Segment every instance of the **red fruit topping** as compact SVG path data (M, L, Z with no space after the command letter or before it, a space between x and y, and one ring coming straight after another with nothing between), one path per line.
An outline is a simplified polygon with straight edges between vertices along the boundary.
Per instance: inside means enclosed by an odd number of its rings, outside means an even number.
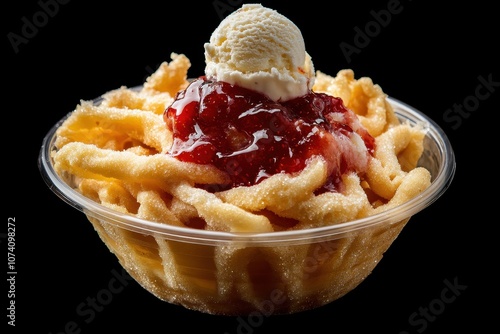
M303 170L309 158L319 155L328 163L328 182L317 192L328 191L339 191L341 186L341 177L344 173L353 172L362 175L365 171L370 157L374 150L374 139L360 124L356 115L345 107L341 99L322 93L310 92L304 96L284 102L276 102L257 92L223 82L207 81L203 76L192 82L185 90L178 93L175 100L165 111L164 119L172 133L174 141L169 154L182 161L200 164L211 164L228 174L232 184L217 186L218 191L232 187L253 185L277 173L294 173Z

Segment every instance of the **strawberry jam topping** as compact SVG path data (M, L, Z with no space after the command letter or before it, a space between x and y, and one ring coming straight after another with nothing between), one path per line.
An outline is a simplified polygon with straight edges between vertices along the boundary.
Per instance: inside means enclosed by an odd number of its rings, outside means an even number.
M203 76L192 82L185 90L178 93L174 101L165 111L164 120L173 134L173 145L168 153L182 161L200 164L210 164L227 173L232 184L216 186L218 191L233 187L253 185L277 173L296 173L304 169L310 157L321 155L327 163L328 176L327 183L317 192L332 191L340 191L342 186L341 177L344 173L354 172L361 176L366 170L368 161L374 150L374 139L360 124L356 115L345 107L341 99L322 93L310 92L304 96L283 102L276 102L258 92L219 81L209 81Z

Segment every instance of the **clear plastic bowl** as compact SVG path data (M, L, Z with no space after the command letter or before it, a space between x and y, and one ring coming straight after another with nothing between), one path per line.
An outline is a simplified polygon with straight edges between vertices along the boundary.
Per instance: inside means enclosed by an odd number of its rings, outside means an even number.
M455 174L455 157L448 138L436 123L414 108L393 98L388 99L400 119L415 124L424 124L428 129L424 142L425 150L418 164L431 171L432 181L430 187L414 198L401 205L369 217L336 225L309 229L255 234L219 232L178 227L144 220L109 209L85 197L63 181L54 171L51 153L55 148L54 143L56 130L64 120L59 121L47 134L41 147L38 163L43 178L50 189L64 201L87 216L102 240L117 257L124 268L148 291L162 300L206 313L226 315L241 315L259 312L266 314L289 314L319 307L340 298L359 285L373 270L410 218L436 201L448 188Z

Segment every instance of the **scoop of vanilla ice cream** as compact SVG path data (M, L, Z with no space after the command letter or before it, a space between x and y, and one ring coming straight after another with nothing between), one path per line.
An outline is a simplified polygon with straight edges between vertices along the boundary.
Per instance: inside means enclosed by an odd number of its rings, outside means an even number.
M312 88L315 78L313 65L310 57L305 50L305 44L300 30L293 22L276 11L265 7L259 4L244 4L241 8L227 16L213 32L208 43L204 44L206 64L205 73L207 78L226 82L261 92L276 101L284 101L304 95Z

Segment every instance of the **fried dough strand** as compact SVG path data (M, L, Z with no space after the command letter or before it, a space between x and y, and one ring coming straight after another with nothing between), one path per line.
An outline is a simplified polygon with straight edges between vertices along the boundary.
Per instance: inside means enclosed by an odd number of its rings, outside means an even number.
M299 229L336 224L371 215L407 201L430 186L430 173L416 165L423 151L425 128L399 122L384 92L369 78L355 79L353 70L340 70L334 78L318 71L313 90L341 97L347 107L357 114L362 124L376 140L376 149L365 176L344 175L345 190L341 193L326 193L316 196L315 191L326 181L326 166L321 158L311 159L303 171L295 174L276 174L256 185L221 191L209 191L199 188L201 184L211 185L226 184L228 175L212 166L181 162L167 154L172 142L172 134L165 125L163 112L178 92L188 85L187 74L190 63L186 56L172 53L172 62L163 62L141 87L130 88L122 87L104 94L98 103L83 100L58 130L56 143L57 151L53 152L55 168L60 175L73 175L78 189L85 195L107 206L153 221L185 227L196 218L204 222L203 229L237 232L267 232L284 229L273 222L273 217L291 219L297 221L289 229Z

